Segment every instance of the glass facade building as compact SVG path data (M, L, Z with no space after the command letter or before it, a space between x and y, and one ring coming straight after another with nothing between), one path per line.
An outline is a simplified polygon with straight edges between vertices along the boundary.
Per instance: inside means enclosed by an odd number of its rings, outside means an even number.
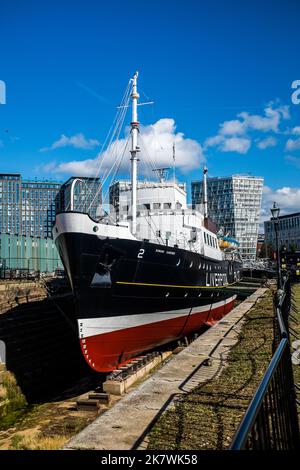
M257 177L238 175L234 175L229 177L223 177L207 178L208 216L217 225L218 229L222 228L225 235L228 234L237 239L240 245L239 250L242 258L246 260L255 260L256 256L259 222L261 207L262 189L264 181L262 177ZM194 208L203 208L203 182L192 182L192 204Z
M21 186L22 182L20 174L0 174L0 233L21 233L22 216L21 211L22 206L21 201Z
M278 239L279 247L281 248L285 247L288 251L293 250L300 250L300 212L287 215L279 216L278 221ZM265 236L265 243L269 244L276 248L276 239L274 221L270 220L264 222Z
M43 238L52 237L52 228L55 218L55 199L61 186L61 183L45 181L22 181L22 207L21 211L22 217L22 234L28 236L41 237Z
M44 238L52 237L52 227L55 217L55 199L62 183L50 181L32 181L22 180L21 174L0 174L0 233L5 233Z
M89 214L95 218L97 209L101 203L100 183L98 178L73 177L63 184L59 182L51 181L23 180L21 174L7 174L1 173L0 179L0 267L7 269L31 270L45 272L52 272L57 268L61 268L62 266L58 253L52 238L52 227L55 220L56 210L70 210L70 202L72 193L74 205L73 210L85 213L90 205Z

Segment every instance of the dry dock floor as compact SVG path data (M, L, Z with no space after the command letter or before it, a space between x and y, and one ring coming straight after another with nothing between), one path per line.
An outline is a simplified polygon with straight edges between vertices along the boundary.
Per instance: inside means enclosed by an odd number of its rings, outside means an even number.
M148 445L147 435L164 411L173 407L174 399L185 395L203 382L205 382L218 374L225 364L230 350L238 341L238 335L245 320L245 315L256 303L262 299L269 289L260 288L215 325L208 330L178 354L171 359L146 380L130 392L67 443L63 448L70 450L82 449L113 450L145 449Z

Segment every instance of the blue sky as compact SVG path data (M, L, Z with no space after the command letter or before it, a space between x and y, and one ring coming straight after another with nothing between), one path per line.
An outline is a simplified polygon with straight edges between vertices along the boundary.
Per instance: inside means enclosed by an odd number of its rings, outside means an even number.
M296 0L243 1L143 0L136 3L127 1L55 0L50 1L2 0L0 8L0 36L1 46L0 79L5 81L7 89L6 105L0 105L0 172L21 172L24 177L50 178L64 180L76 170L96 167L94 160L99 153L129 79L137 68L140 72L139 82L142 102L149 97L156 102L153 106L139 108L141 121L145 127L146 141L152 151L159 150L158 163L171 163L171 144L174 139L178 144L177 177L188 182L201 176L201 165L206 161L211 175L218 176L241 173L264 176L266 188L264 194L265 208L275 198L286 212L300 209L300 106L291 103L292 82L300 79L299 55L300 51L300 2ZM151 137L149 129L154 130L156 145ZM131 122L128 114L125 123Z

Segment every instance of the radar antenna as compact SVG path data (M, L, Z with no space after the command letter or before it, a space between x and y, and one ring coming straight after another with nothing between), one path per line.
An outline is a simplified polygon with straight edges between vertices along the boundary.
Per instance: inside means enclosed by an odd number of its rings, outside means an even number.
M168 170L172 169L169 167L165 167L163 168L158 168L151 170L155 172L156 172L159 179L160 183L162 183L167 179L168 175Z

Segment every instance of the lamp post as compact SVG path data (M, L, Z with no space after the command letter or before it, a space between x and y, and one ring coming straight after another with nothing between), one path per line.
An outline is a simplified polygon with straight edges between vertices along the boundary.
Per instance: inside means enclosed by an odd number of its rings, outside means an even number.
M280 255L279 242L278 238L279 226L279 220L278 220L280 212L280 207L279 209L276 205L276 201L275 203L274 201L272 209L271 207L272 220L274 221L275 236L276 244L276 250L277 270L277 286L279 290L281 287L281 272Z

